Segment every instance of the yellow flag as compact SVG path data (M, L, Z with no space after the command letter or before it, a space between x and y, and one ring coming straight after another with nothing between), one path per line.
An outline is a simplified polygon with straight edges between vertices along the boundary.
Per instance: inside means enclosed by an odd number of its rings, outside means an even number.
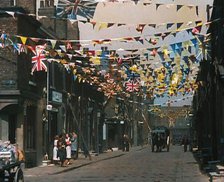
M25 45L27 40L27 37L20 36L20 38L23 44Z
M90 58L90 60L93 64L98 65L102 64L101 63L100 60L101 59L97 57L94 57Z
M187 49L185 49L183 50L181 55L184 56L189 56L189 51L188 53Z
M108 27L108 23L102 22L100 23L99 24L99 29L98 30L104 29Z

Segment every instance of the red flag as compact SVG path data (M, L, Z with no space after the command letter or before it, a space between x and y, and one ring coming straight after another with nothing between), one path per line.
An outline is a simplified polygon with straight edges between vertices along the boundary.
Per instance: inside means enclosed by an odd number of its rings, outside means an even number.
M32 73L36 70L37 71L47 71L47 67L43 61L44 60L46 60L45 55L43 53L44 49L46 45L39 45L35 47L35 52L33 49L32 52L36 55L32 57L32 63L34 63L31 73Z
M43 61L44 60L46 60L45 55L40 53L37 53L36 55L32 57L32 63L34 63L32 70L32 74L35 70L38 71L47 71L47 67Z

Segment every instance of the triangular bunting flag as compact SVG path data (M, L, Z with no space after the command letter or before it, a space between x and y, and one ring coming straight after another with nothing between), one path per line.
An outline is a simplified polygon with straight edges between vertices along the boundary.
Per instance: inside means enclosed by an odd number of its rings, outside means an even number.
M193 42L193 44L195 48L198 42L196 38L195 39L191 39L192 44Z
M165 32L164 34L163 32L161 36L164 41L165 38L166 37L170 34L172 33L170 32Z
M193 28L188 28L190 29L186 29L186 30L188 34L193 32L192 31Z
M160 5L163 5L161 4L156 4L156 11Z
M160 57L161 61L164 61L164 53L159 51L158 54Z
M52 49L54 49L57 42L57 40L50 39L52 40L50 40L52 47Z
M189 51L188 53L187 49L185 49L183 50L181 55L184 56L188 56L189 55Z
M175 44L170 44L170 46L172 49L175 54L176 46Z
M182 23L177 23L177 30L181 29L179 28L184 24Z
M183 6L184 5L177 5L177 11L179 11Z
M71 42L67 42L66 45L66 50L72 50L73 48Z
M134 39L142 44L143 44L143 39L140 37L134 37Z
M203 25L202 21L197 21L195 22L196 26L202 26Z
M108 23L102 22L99 24L99 29L97 30L101 30L107 28L108 28Z
M30 37L31 40L35 42L41 41L40 40L40 38L34 38Z
M167 29L171 28L174 24L175 23L167 23L167 27L166 25Z
M182 52L182 48L179 48L178 50L177 48L175 52L179 54L180 56Z
M113 23L108 23L108 28L113 26L115 24Z
M91 21L90 23L93 25L93 30L95 28L96 22Z
M141 38L137 41L140 42L142 44L144 44L144 42L142 38Z
M126 24L122 23L117 24L118 28L120 26L124 26Z
M156 28L156 24L148 24L148 26L155 28Z
M73 56L72 54L67 54L67 55L69 58L71 60Z
M100 65L101 63L100 58L98 57L94 57L90 58L90 61L95 65Z
M137 31L142 33L143 30L146 24L139 24L136 29Z
M190 54L192 51L192 47L190 46L189 45L187 49Z
M84 23L84 24L88 22L89 21L83 20L79 20L79 22ZM90 21L89 23L91 23ZM71 19L70 18L70 20L71 20Z
M180 42L181 43L176 43L175 45L175 49L178 50L182 48L182 43Z
M5 11L6 13L10 15L15 19L15 12Z
M63 45L58 46L60 47L62 51L66 52L66 47L67 46Z
M22 44L24 44L25 46L27 39L27 37L20 36L20 37Z
M198 27L194 27L192 30L192 34L195 34L193 35L198 34L201 32L201 27L203 26L196 26Z

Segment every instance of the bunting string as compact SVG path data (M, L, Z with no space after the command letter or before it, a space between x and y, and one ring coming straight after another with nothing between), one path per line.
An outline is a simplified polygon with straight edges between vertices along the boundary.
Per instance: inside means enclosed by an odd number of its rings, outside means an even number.
M196 83L197 70L197 66L202 59L209 55L209 50L204 49L204 44L209 43L209 35L202 35L201 30L203 26L208 27L212 22L201 23L203 21L195 21L195 26L182 29L180 24L176 24L176 30L153 34L129 37L123 37L110 39L90 40L60 40L36 38L17 35L9 35L4 32L0 35L0 48L4 49L8 48L20 54L32 53L31 63L33 66L31 70L31 74L37 71L47 71L47 62L51 63L53 61L63 65L66 70L73 73L74 79L80 82L85 82L91 85L96 85L99 91L103 92L109 98L118 95L129 97L133 92L145 99L168 97L177 96L180 94L187 97L195 91L200 83ZM101 48L101 50L90 50L84 46L89 44L98 45L110 44L112 41L131 42L139 42L147 47L134 49L124 49L110 50ZM182 31L186 31L194 37L191 39L175 43L168 43L158 46L158 40L164 40L166 36L178 33ZM150 24L138 24L138 32L142 32L145 26ZM173 24L168 23L164 24L168 30ZM14 17L16 15L10 12L4 12ZM176 102L173 100L163 104ZM117 54L122 51L127 53ZM156 28L162 25L155 25Z

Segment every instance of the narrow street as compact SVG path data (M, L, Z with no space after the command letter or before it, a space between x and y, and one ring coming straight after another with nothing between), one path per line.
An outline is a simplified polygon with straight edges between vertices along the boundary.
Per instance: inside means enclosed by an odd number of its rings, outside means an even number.
M224 181L224 32L224 0L58 0L0 0L0 182L64 182L88 181L143 182L189 182ZM186 150L187 145L197 148L197 161L192 152ZM149 143L157 148L160 152L152 152L149 145L140 146ZM131 144L130 151L124 152L117 149L128 148ZM159 150L165 146L169 152Z
M45 168L52 168L50 167L42 167L42 172L32 175L32 170L25 172L25 181L32 182L43 182L58 181L62 182L91 181L114 181L118 182L123 181L135 181L141 182L145 181L150 182L204 182L208 181L208 177L200 172L198 165L193 156L191 152L183 152L183 146L172 146L170 152L163 151L163 152L152 153L149 146L145 146L136 150L131 149L131 152L125 152L117 151L113 152L114 156L110 158L96 162L65 172L57 174L49 174L44 172L50 169L45 170ZM78 162L83 159L78 159L78 160L74 162ZM120 154L116 158L116 153ZM109 155L107 154L100 154L103 155Z

